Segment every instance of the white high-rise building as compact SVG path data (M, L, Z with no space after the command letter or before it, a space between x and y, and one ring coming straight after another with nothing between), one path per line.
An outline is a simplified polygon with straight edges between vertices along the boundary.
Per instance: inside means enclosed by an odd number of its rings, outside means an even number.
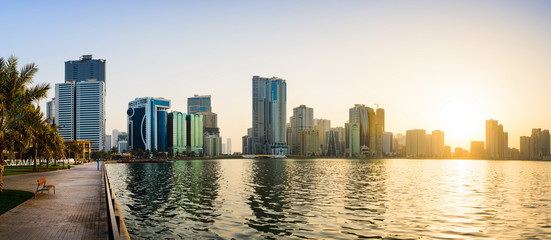
M104 149L105 127L105 108L104 104L105 100L105 87L104 82L96 81L85 81L76 83L76 140L83 140L92 141L92 149L97 151Z
M56 114L55 123L59 129L60 136L63 137L65 141L75 140L75 86L74 82L69 82L65 83L55 84L56 97L55 100L55 105L57 106L55 116Z
M105 130L105 60L101 59L92 59L92 55L84 55L78 60L73 60L65 62L65 82L56 84L55 111L55 122L59 129L60 135L67 141L77 140L92 141L92 150L97 151L104 150Z

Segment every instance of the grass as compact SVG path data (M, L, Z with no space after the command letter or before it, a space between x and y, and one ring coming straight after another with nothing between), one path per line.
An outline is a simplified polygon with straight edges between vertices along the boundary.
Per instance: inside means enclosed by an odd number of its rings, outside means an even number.
M47 170L46 165L39 165L37 171L33 170L33 166L3 166L5 167L3 176L14 175L32 173L44 171L53 171L61 169L63 169L63 166L61 165L50 166L49 170L48 168ZM67 168L68 164L64 167Z
M0 214L2 214L17 206L22 203L31 198L34 196L34 193L25 191L13 190L8 190L4 189L2 193L0 193Z

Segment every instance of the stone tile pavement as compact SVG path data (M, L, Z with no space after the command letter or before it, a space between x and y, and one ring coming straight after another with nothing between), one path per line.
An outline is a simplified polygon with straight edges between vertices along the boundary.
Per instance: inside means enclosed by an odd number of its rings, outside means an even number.
M35 239L108 239L108 233L102 176L102 172L96 169L96 163L92 162L77 166L71 169L20 175L4 176L4 188L36 192L37 179L47 177L47 184L56 184L56 193L51 192L48 200L48 193L42 193L5 213L0 216L0 239L20 240Z

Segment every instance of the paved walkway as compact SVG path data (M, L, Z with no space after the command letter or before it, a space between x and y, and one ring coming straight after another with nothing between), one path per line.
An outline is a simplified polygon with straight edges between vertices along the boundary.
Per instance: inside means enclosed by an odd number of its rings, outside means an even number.
M0 216L0 239L20 240L33 239L107 239L108 235L102 177L101 171L97 171L95 162L74 167L69 170L61 170L48 172L18 175L4 176L4 189L14 189L35 192L38 178L47 177L47 183L56 185L56 193L50 192L50 199L47 193L42 193L5 213Z

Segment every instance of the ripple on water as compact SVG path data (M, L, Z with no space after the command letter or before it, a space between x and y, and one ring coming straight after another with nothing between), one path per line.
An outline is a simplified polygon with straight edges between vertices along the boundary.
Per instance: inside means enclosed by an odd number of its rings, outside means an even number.
M352 239L356 238L365 239L443 239L496 239L543 238L551 236L550 200L548 190L551 186L551 162L430 160L405 160L401 159L373 160L322 159L310 160L288 160L235 160L181 161L162 163L108 164L107 168L118 199L122 206L128 229L134 239Z

